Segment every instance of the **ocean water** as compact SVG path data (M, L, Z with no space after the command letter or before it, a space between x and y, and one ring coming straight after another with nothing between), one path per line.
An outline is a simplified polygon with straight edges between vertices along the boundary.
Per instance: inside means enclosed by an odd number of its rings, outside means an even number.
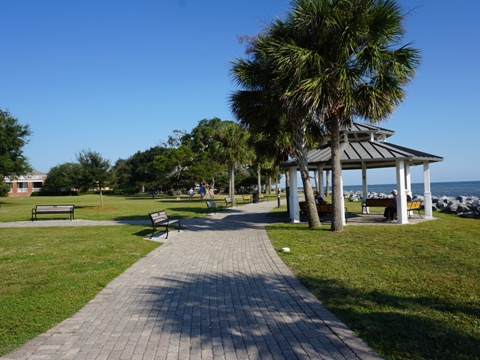
M432 182L430 186L432 195L435 196L450 196L454 197L461 196L474 196L480 198L480 181L462 181L460 182ZM396 188L396 184L379 184L375 185L368 185L368 191L372 192L390 194L392 190ZM412 183L412 195L423 195L424 191L424 183ZM352 186L344 186L344 191L362 191L362 185L354 185Z

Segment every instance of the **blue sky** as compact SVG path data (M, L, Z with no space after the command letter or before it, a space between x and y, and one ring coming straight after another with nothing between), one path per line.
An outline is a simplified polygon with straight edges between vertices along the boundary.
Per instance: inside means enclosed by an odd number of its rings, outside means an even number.
M32 166L39 171L48 172L51 167L75 160L77 153L84 149L96 151L113 163L164 142L176 130L191 131L201 119L217 117L226 120L234 119L229 108L228 97L236 88L229 74L231 61L244 54L244 46L238 42L237 35L255 35L275 16L282 17L290 8L289 0L141 0L64 1L56 0L0 0L0 30L3 50L0 59L0 109L7 110L23 124L29 124L33 134L24 151ZM480 11L480 0L399 0L405 12L413 9L406 21L407 39L421 50L423 59L417 75L407 90L408 97L389 120L380 126L396 131L390 142L444 157L445 161L431 165L431 181L480 180L478 137L480 133L480 121L477 111L480 98L480 69L478 65L480 54L480 26L477 18ZM395 183L395 170L385 169L368 172L369 182L374 184ZM356 171L344 171L345 185L361 184L361 176ZM412 182L423 182L423 167L416 167L412 169Z

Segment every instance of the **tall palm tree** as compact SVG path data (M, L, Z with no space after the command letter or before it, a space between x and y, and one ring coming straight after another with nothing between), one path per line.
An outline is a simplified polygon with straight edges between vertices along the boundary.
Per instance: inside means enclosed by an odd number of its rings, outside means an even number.
M278 158L279 156L292 155L298 160L303 159L301 168L302 180L307 202L309 227L320 227L321 223L316 208L306 160L307 149L305 131L307 124L305 117L297 114L297 109L300 113L303 109L291 108L283 99L281 89L276 83L275 72L270 63L258 52L256 47L260 39L259 37L252 40L250 51L252 59L239 59L233 63L232 70L233 79L244 89L235 92L230 98L232 111L242 124L250 130L257 152L261 157L270 156Z
M240 163L250 160L253 156L253 152L248 144L249 133L238 124L232 121L222 121L217 131L217 139L218 137L217 147L215 151L218 161L222 161L228 164L229 186L229 196L234 200L235 190L235 166Z
M355 118L361 118L373 123L378 123L389 117L405 97L404 88L413 78L420 59L418 50L406 45L401 45L404 34L403 22L404 16L396 0L293 0L293 9L284 20L276 19L265 33L258 36L252 43L254 62L260 62L268 70L275 89L273 96L283 103L282 109L289 110L289 115L294 131L296 155L305 189L312 191L305 186L305 175L306 158L304 148L304 134L308 121L319 126L324 126L329 130L332 153L332 200L334 208L331 229L335 231L343 230L341 200L340 131ZM306 192L306 198L312 196Z

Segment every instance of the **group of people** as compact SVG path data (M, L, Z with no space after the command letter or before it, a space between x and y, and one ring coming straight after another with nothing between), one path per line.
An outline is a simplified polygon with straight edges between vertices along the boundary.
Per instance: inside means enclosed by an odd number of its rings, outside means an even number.
M204 198L205 194L205 189L202 184L199 189L199 194L202 200ZM188 193L189 193L190 200L193 200L194 195L194 191L191 187Z
M391 193L393 196L391 205L390 205L386 207L384 212L384 216L388 221L392 221L397 219L397 190L393 189ZM405 192L407 201L411 201L412 199L407 189Z

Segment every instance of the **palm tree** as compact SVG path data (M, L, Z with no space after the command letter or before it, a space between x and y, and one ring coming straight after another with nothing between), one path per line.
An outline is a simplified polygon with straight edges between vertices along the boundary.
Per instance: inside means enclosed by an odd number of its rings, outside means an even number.
M282 98L282 94L279 87L275 84L275 74L269 63L263 59L255 47L258 43L259 37L252 40L251 52L252 60L239 59L232 64L232 77L243 89L232 94L230 99L232 111L242 124L248 128L252 135L252 141L258 155L263 158L271 157L277 160L286 160L285 156L294 155L297 159L304 159L301 171L304 189L310 189L305 192L307 202L309 227L320 227L321 223L317 212L307 167L306 156L307 151L305 131L307 124L304 116L295 116L292 108L288 108ZM296 124L294 120L300 120L300 124Z
M283 109L294 109L288 113L294 130L296 155L305 189L310 190L304 183L306 160L302 139L308 121L319 126L324 126L329 130L332 155L332 202L334 208L331 229L335 231L343 230L341 200L340 130L357 118L361 118L372 123L378 123L389 117L405 97L404 88L413 78L420 59L418 50L406 45L400 45L404 35L403 21L405 17L396 0L293 0L293 11L284 20L276 19L265 33L258 36L252 43L254 61L268 64L269 78L274 81L276 91L274 97L283 103Z
M254 154L248 144L249 133L239 125L232 121L223 121L217 130L218 131L217 135L218 139L217 146L215 153L218 161L222 161L228 164L229 186L229 197L234 199L235 191L235 168L237 164L250 160Z
M289 132L289 143L292 144L289 155L293 155L299 164L307 205L309 227L320 227L321 223L317 212L307 164L307 150L306 133L308 113L303 107L292 107L285 99L285 90L281 86L275 67L263 49L270 39L269 31L267 34L262 34L251 40L248 49L251 59L239 59L232 64L232 75L234 79L243 89L236 92L230 97L232 110L241 123L246 124L252 133L261 133L271 135L276 132L285 134L285 131ZM284 136L270 136L275 141L284 139Z

